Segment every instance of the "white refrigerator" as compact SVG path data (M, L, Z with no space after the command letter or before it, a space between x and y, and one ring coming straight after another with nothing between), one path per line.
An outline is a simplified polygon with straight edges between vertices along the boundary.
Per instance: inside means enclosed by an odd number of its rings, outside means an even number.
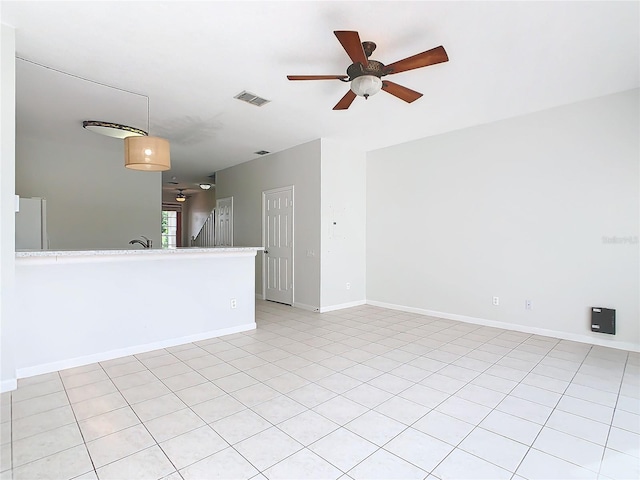
M21 197L17 199L17 204L15 222L15 247L16 251L32 250L45 250L49 248L47 233L46 206L46 199L36 197L32 198L27 198Z

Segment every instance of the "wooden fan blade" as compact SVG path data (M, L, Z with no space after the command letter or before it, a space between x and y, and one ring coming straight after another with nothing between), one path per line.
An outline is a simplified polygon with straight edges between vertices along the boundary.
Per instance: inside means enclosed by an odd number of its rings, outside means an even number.
M408 88L392 82L383 79L383 84L382 89L387 92L405 101L406 102L410 103L420 98L423 94L412 90Z
M290 80L331 80L335 79L342 80L347 80L349 77L345 75L289 75L286 77Z
M351 104L356 97L357 96L350 88L348 91L340 101L334 106L333 110L344 110L348 109Z
M334 31L334 33L342 45L348 55L354 63L360 63L365 66L369 64L361 42L358 32L354 31Z
M449 60L444 47L440 46L421 53L390 64L385 67L385 71L389 74L393 74L445 62Z

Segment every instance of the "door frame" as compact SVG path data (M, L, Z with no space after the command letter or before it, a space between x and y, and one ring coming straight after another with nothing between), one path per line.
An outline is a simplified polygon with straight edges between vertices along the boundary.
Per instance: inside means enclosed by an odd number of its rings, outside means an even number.
M291 246L292 244L291 254L292 304L293 305L295 301L295 186L292 185L262 191L262 243L263 249L265 249L266 239L266 196L269 194L287 191L291 191ZM266 257L263 250L262 255L262 299L266 301Z
M176 216L176 220L177 224L176 229L176 247L182 247L183 245L182 232L182 209L181 209L177 211Z

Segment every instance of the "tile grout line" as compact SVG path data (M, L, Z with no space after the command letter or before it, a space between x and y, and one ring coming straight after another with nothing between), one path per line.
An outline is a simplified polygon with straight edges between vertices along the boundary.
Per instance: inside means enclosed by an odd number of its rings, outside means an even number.
M367 438L362 437L355 432L353 432L347 428L346 427L346 424L342 425L338 424L338 428L317 439L311 444L308 446L304 446L306 445L302 444L303 448L298 450L290 455L284 458L275 464L268 467L264 471L260 472L263 473L268 469L284 461L302 450L308 450L312 453L319 456L319 457L345 474L347 474L346 472L337 466L332 463L327 459L319 455L309 448L310 445L319 441L334 432L341 428L345 428L349 431L354 434L358 436L368 442L371 443L370 440L366 439ZM351 388L342 393L336 393L335 391L329 390L330 392L337 394L331 398L326 400L327 401L322 402L314 407L307 407L306 405L302 405L307 409L304 411L311 411L319 415L328 420L334 422L331 419L323 415L319 412L317 412L313 409L315 408L334 399L338 397L342 397L344 393L348 393L347 392L359 387L363 384L367 383L367 381L364 382L358 379L354 379L361 382L361 384L357 386ZM355 465L348 470L350 470L354 468L363 461L364 461L372 455L378 451L382 449L382 447L375 444L372 444L377 447L372 454L368 456L360 462ZM360 417L373 410L373 409L370 408L363 405L367 410L358 416L346 423L349 423L354 420ZM278 427L279 424L271 424L279 431L287 435L295 441L299 443L296 439L292 437ZM327 377L321 377L323 378L319 379L315 381L310 381L309 379L310 384L314 384L319 386L322 388L326 388L319 385L316 382L320 380ZM280 393L293 401L297 401L296 400L290 397L285 393L284 394ZM373 378L378 378L378 377L383 375L389 372L381 372L381 374ZM341 373L344 369L340 371L334 371L334 373L328 376L334 375L336 373ZM408 429L411 426L407 426L403 431L398 434L398 435ZM358 364L362 365L364 363L360 362L356 362L356 364ZM316 362L312 362L312 364L319 364ZM359 347L350 347L353 349ZM409 362L404 362L406 363L400 364L403 365ZM398 396L398 394L396 394L392 396ZM412 387L410 385L407 389ZM297 354L291 354L292 356ZM375 356L371 358L375 358L377 356ZM418 383L414 382L414 385ZM305 412L301 412L299 415ZM293 418L298 415L294 415L296 416L290 418ZM376 355L379 356L383 356L381 355ZM303 368L307 368L305 367L300 367ZM336 356L338 355L334 355L332 356ZM290 371L290 373L294 373L292 372ZM355 377L351 377L349 378L353 378ZM405 461L407 460L401 459ZM253 411L250 407L249 408ZM256 413L257 415L257 412L253 412ZM347 376L349 376L348 373ZM346 367L349 368L351 367ZM299 387L302 388L304 387ZM296 390L295 388L294 391ZM387 392L390 393L392 392ZM267 402L262 402L265 403ZM354 402L357 403L359 402ZM285 421L281 422L282 423ZM247 437L250 438L252 437ZM428 471L427 474L428 476Z
M65 386L64 380L58 370L58 374L61 382L71 410L75 420L75 424L79 431L83 442L83 445L91 463L93 470L97 478L97 469L93 459L89 451L88 446L81 428L80 427L78 419L72 403L70 399L68 394L66 384Z
M474 426L465 437L462 438L454 447L441 461L436 464L429 474L431 474L444 462L445 462L448 457L457 449L458 449L460 444L476 430L476 428L479 428L480 423L489 415L494 411L495 411L497 406L503 401L501 400L495 407L491 408L490 412L489 412L476 424ZM496 466L507 471L509 471L507 469L496 464L488 460L477 456L465 450L462 450L469 454L484 461ZM468 382L462 387L461 387L448 397L448 398L432 409L432 411L434 410L443 403L449 398L453 396L463 388L470 384L473 379ZM518 345L510 350L511 351L515 350L517 347L525 343L531 336L529 336L518 344ZM503 399L507 397L511 391L512 392L519 384L520 386L520 382L518 382L515 386L511 388L511 390L507 393ZM494 433L510 440L515 441L515 440L508 437L505 437L502 435L492 432L493 433ZM424 416L422 417L412 424L413 425L422 419ZM515 471L509 473L513 474L511 476L515 475ZM540 361L535 365L538 365L542 360L541 358ZM496 365L497 362L494 362L493 365ZM507 355L503 355L502 358L503 358ZM476 375L476 377L474 379L478 377ZM499 392L497 393L501 393L503 392ZM456 420L460 420L462 419L458 419ZM441 441L443 440L437 439ZM481 374L484 373L483 371ZM428 433L425 434L429 435ZM475 403L477 402L472 402ZM481 405L483 404L478 404ZM487 405L482 405L485 406ZM426 413L425 416L427 415ZM455 418L457 417L452 417Z
M177 468L173 462L168 456L162 447L159 443L151 433L145 424L135 411L133 408L134 403L133 405L123 396L124 400L127 402L127 406L131 409L136 416L140 422L141 425L144 426L147 431L154 440L156 444L163 452L168 459L174 467L176 472L180 474ZM175 394L175 391L173 390L169 387L163 382L163 379L161 379L148 367L138 358L133 355L136 359L139 362L145 367L146 371L148 371L159 381L168 388L171 392L171 393ZM202 420L205 425L208 426L214 430L210 423L209 423L205 420L199 415L191 408L193 406L187 405L185 403L185 409L188 409L187 408ZM221 438L227 443L227 447L225 447L225 449L230 447L234 449L238 454L242 456L243 455L232 446L234 445L229 444L229 442L222 437ZM167 354L170 354L174 356L178 361L173 363L186 363L180 359L171 352L167 350ZM124 458L128 458L126 457L136 454L134 453L139 453L139 450L138 452L134 452L110 463L113 463ZM113 378L118 378L116 377L110 377L108 373L105 371L105 373L107 376L111 381L113 384ZM114 384L114 385L119 394L122 395L122 392L118 386ZM260 470L259 469L243 456L243 458L253 466L254 466L258 472ZM203 427L198 427L183 433L181 435L191 432L197 429ZM209 456L213 455L219 452L214 453L194 462L195 463L209 457ZM231 392L228 392L221 388L221 390L226 393L225 394L233 396ZM203 382L203 384L206 383L211 383L215 385L215 383L211 380L207 379L207 382ZM111 433L117 433L126 429L125 427L124 429L122 429ZM220 359L222 363L228 364L229 363L224 360ZM188 467L193 464L190 464L183 467L184 468L188 468ZM142 371L138 372L132 372L131 374L139 373L142 372ZM232 414L225 417L223 417L220 419L226 418L229 416L234 415ZM192 370L192 371L198 371L189 366ZM272 424L271 424L272 423L265 419L268 422L273 426L276 426ZM103 368L101 364L100 366L104 371L104 366ZM207 353L215 356L216 355L211 353ZM129 363L133 363L131 362L126 362L122 364ZM128 374L123 374L125 375L121 375L121 376L130 375ZM205 400L205 401L199 403L203 403L209 400ZM109 410L112 411L117 410L119 409L115 409L113 410ZM200 348L202 347L200 347L196 345L196 347ZM174 376L181 375L182 374L178 374ZM232 374L231 374L227 376L234 375ZM167 364L167 365L171 365L172 364ZM137 388L135 387L130 387L133 388ZM236 347L234 348L238 348L240 347ZM151 357L149 358L153 358L155 357ZM165 366L165 365L161 365L161 366ZM168 377L166 378L170 378L172 377ZM98 382L94 382L92 383L96 383ZM187 387L185 388L189 388L191 387ZM93 398L97 398L99 397L95 397ZM156 397L154 398L158 398L160 397ZM104 413L108 413L110 412L106 412ZM100 437L98 438L102 438L104 437ZM175 438L177 437L173 437L171 438ZM145 449L142 450L146 450L146 447ZM141 386L145 384L140 385ZM167 349L162 349L165 350ZM219 377L222 378L224 377ZM138 402L141 403L143 402ZM159 418L161 417L156 417ZM152 447L147 447L150 448ZM92 461L93 463L93 458Z
M72 449L80 445L84 446L92 466L93 470L79 474L82 475L92 472L96 472L95 466L86 446L86 443L78 422L70 400L66 391L63 380L58 371L57 374L63 386L63 390L52 393L64 392L68 402L68 405L74 416L74 422L68 423L64 425L46 430L23 438L22 440L38 435L52 431L58 428L64 427L68 425L76 425L81 436L82 440L82 444L75 445L39 458L32 460L21 465L17 466L12 458L12 465L10 470L13 474L15 468L20 468ZM62 408L65 406L61 406L32 415L36 415L54 410L58 408ZM13 437L14 433L13 424L13 418L12 421L12 457L13 457ZM77 477L77 475L71 478ZM27 416L22 418L27 418Z
M160 446L146 426L132 407L128 400L122 395L121 391L117 385L113 382L113 378L118 378L116 377L111 377L105 369L101 362L96 362L100 367L85 373L101 370L106 374L107 378L113 385L116 390L123 398L127 405L138 419L140 423L145 429L149 434L154 441L157 446L161 448ZM95 472L97 476L97 468L91 455L89 451L87 442L84 439L84 435L79 425L75 411L73 408L73 403L69 400L69 404L72 410L75 419L83 439L84 444L90 459L94 468L94 472ZM101 466L100 468L111 464L140 452L148 449L152 447L153 445L124 456L118 459ZM92 418L119 410L125 408L124 406L109 410L100 414L91 416L83 420L88 420ZM125 427L109 434L98 437L92 441L98 440L112 434L121 432L131 427ZM87 399L82 401L88 401L109 395L116 392L112 392ZM100 382L105 380L100 380L98 381L79 386L73 388L81 388L85 386ZM145 369L155 376L146 365L142 364L145 366ZM135 355L131 355L139 362L142 363ZM121 364L133 363L133 361L129 362L124 362ZM174 467L173 462L167 457ZM141 371L132 373L140 373L142 370ZM63 384L64 386L64 380L62 380ZM66 391L66 385L65 387L65 393ZM75 403L81 403L80 401ZM123 376L128 374L124 374Z
M628 364L629 358L629 353L627 352L621 380L616 397L616 401L613 410L612 418L608 430L604 445L602 456L600 462L599 468L597 473L600 476L606 453L608 441L612 430L614 421L621 392L624 381L624 374L626 370Z
M579 372L585 361L593 350L593 345L591 345L580 366L576 371L572 378L567 385L560 398L556 404L553 408L547 419L538 433L532 442L525 455L518 465L517 471L528 454L533 448L533 446L540 434L546 426L550 417L556 410L557 406L564 396L571 385L573 380ZM591 470L582 466L553 454L550 454L541 450L533 449L549 455L550 455L563 461L579 467L593 472L593 470ZM560 432L564 434L574 436L564 432ZM599 471L600 467L599 465L598 471ZM594 473L598 474L598 472L595 472Z
M145 423L140 417L133 407L134 404L131 404L127 398L123 394L119 387L113 382L113 378L119 378L117 377L110 377L106 370L105 372L110 379L114 385L117 391L122 397L124 399L128 406L144 428L155 443L155 444L162 452L173 467L176 473L182 477L178 469L167 453L165 451L157 440L149 430ZM175 395L175 392L162 381L146 364L135 355L133 355L137 361L141 363L150 374L152 375ZM152 445L136 452L134 452L110 463L102 466L101 468L107 465L111 464L140 452L151 448L154 446ZM191 411L203 421L205 425L208 425L206 421L203 419L195 412L191 408L191 406L185 404L185 407ZM164 349L159 350L165 350L169 354L175 357L179 361L173 363L183 362L176 356L171 352ZM197 427L193 429L183 433L184 434L189 433L203 427ZM127 427L112 433L117 433L131 427ZM143 402L151 399L148 399L137 403L143 403ZM223 437L223 441L224 441L229 445L227 441ZM191 465L187 465L182 468L186 468ZM158 368L165 365L161 365L155 368ZM161 398L159 397L153 397L152 399L157 398ZM164 416L163 414L159 417L155 417L158 418ZM142 372L133 372L133 374ZM147 384L143 384L139 386L146 385ZM130 388L136 388L135 386ZM154 358L153 356L149 358ZM171 365L170 363L166 365ZM169 439L177 437L172 437ZM124 376L129 374L125 374ZM150 421L154 419L148 420ZM97 474L97 468L96 471ZM146 370L141 370L144 371ZM166 377L169 378L171 377ZM174 413L176 412L171 412ZM99 437L102 438L104 437Z
M314 360L310 360L309 358L301 357L298 353L294 353L290 351L286 350L281 347L283 347L294 344L298 342L307 345L306 341L310 342L314 340L313 338L308 338L304 340L298 340L287 337L289 341L285 344L277 346L271 344L266 341L260 340L256 340L256 341L270 346L270 349L265 351L269 351L273 349L277 349L287 353L288 356L278 360L272 361L266 360L258 355L265 352L254 353L244 349L249 343L242 345L243 344L236 345L230 341L220 340L227 343L230 347L228 350L235 348L240 349L247 353L246 357L247 356L254 356L258 357L265 362L263 365L273 365L278 366L275 362L289 358L294 357L298 357L310 362L309 365L319 365L325 368L328 368L334 372L327 376L335 375L337 373L348 376L350 378L356 380L361 383L357 385L346 390L341 393L337 393L333 390L329 389L334 395L330 398L313 407L309 407L304 404L305 410L294 416L294 417L310 410L315 413L318 414L324 418L328 418L313 409L338 397L339 397L354 401L343 395L363 385L370 385L369 382L383 375L388 374L393 375L395 374L390 374L391 370L382 370L380 374L372 378L365 381L361 380L360 378L352 377L348 374L342 373L347 369L357 365L362 365L366 366L370 368L376 368L368 366L366 362L373 359L382 357L390 360L397 361L385 356L387 353L398 350L398 351L402 351L408 354L415 355L415 358L410 359L403 362L399 362L399 365L393 368L392 370L408 364L421 357L426 358L432 358L430 357L426 357L426 353L428 353L440 349L442 346L450 344L460 346L454 343L457 340L462 339L468 335L479 330L483 329L483 327L479 327L472 330L464 331L462 335L459 335L452 339L444 342L438 347L434 347L421 344L417 344L418 340L408 341L401 345L397 345L394 347L389 346L391 345L379 344L374 340L368 340L369 344L367 345L376 344L380 345L384 347L389 349L383 353L376 353L372 350L368 350L362 349L366 345L354 346L343 344L339 341L331 341L322 345L318 347L311 345L310 346L315 349L323 350L330 355L324 359L318 360L317 358ZM426 377L419 381L409 380L403 377L398 377L405 379L413 384L403 389L396 393L389 392L383 389L382 390L392 395L389 399L385 400L383 403L392 399L400 396L400 394L416 385L421 385L421 382L430 376L449 366L456 366L459 368L466 368L458 365L454 365L454 362L458 360L467 356L471 352L478 349L482 346L488 344L493 340L497 339L506 332L509 330L498 329L503 332L493 336L483 342L479 345L467 352L463 355L459 355L458 353L445 350L443 351L459 357L454 360L451 360L447 362L442 362L446 364L435 371L429 371L429 373ZM341 353L336 353L332 351L325 350L322 348L332 344L331 342L341 344L351 350L362 350L362 351L372 355L366 360L355 361L348 357L343 357L344 353L350 350L346 350ZM319 363L334 357L342 357L354 362L354 365L344 368L337 370L335 368L327 367ZM395 438L410 428L422 418L435 409L442 403L452 396L453 396L462 389L471 384L473 379L468 381L462 386L457 389L454 393L444 392L442 393L447 393L449 396L439 404L435 407L431 409L417 420L410 425L405 428L399 433L394 437L386 442L385 445L392 441ZM514 347L510 347L508 353L502 354L499 359L493 362L491 366L487 368L480 372L472 369L472 371L476 372L477 374L474 379L483 374L492 366L495 366L501 360L505 358L519 346L523 344L528 340L535 337L534 335L529 335L523 340L521 340L519 344ZM301 370L308 367L301 367L295 370L284 369L287 371L280 374L265 380L261 380L258 378L254 377L250 374L246 373L245 369L238 369L238 373L243 373L252 377L256 381L256 385L263 385L272 388L268 385L265 382L271 378L276 378L276 377L288 374L295 374L296 371ZM243 402L234 396L233 393L243 389L237 389L233 391L227 391L220 387L217 387L227 395L233 398L240 403L247 409L262 418L264 418L252 409L256 406L267 402L262 402L253 406L253 407L243 403ZM425 354L420 354L416 355L413 351L405 350L402 348L412 344L416 344L429 349ZM345 426L349 423L375 409L376 407L371 408L366 405L363 405L356 401L355 402L356 404L361 405L366 408L365 412L355 417L348 422L343 425L339 424L337 428L344 428L348 430L349 429ZM180 391L191 387L187 387L176 390L173 389L164 383L164 381L157 376L150 368L143 364L146 370L151 372L153 376L159 380L164 386L168 388L171 393L175 394ZM186 363L186 360L182 360L181 358L176 356L174 352L167 350L163 349L169 354L170 354L177 358L177 362L183 363L190 368L190 372L182 372L187 373L194 372L199 373L199 370L192 367ZM219 359L222 363L233 366L229 361L237 360L234 359L227 361L220 358L216 354L204 349L200 345L192 344L196 347ZM310 320L303 321L299 320L286 318L286 323L293 323L296 327L299 323L306 327L310 326ZM348 319L349 324L355 323L361 325L365 322L361 321L366 317L366 315L362 315L357 317L357 319L351 318ZM314 384L322 388L326 388L316 382L328 377L319 378L313 381L306 379L308 378L302 377L310 383L306 384L309 385ZM444 332L452 327L453 324L454 326L456 322L441 326L437 332ZM297 440L281 430L278 426L280 424L275 424L266 419L265 419L272 427L276 427L278 431L282 432L297 442ZM302 449L298 449L292 454L273 465L276 465L285 460L296 453L309 448L302 443ZM284 393L278 390L274 389L278 394L283 396L293 401L297 401L288 395L292 392L290 391ZM527 371L525 377L521 380L513 387L512 387L511 391L521 384L528 374L532 373L533 367ZM356 334L352 334L351 338L360 338L362 334L371 333L364 330L360 331L365 333ZM153 439L153 436L146 427L145 423L141 421L137 414L134 410L134 413L140 422L151 436ZM545 354L535 365L539 365L549 354L553 349ZM192 405L186 405L184 406L194 413L199 418L204 421L201 417L192 410ZM296 330L302 333L304 330L288 326L284 328ZM390 338L394 338L398 335L402 335L402 330L394 330L399 333L397 333ZM210 380L205 377L207 381L201 384L210 383L216 385L214 380ZM571 384L570 381L562 394L560 398L565 395L566 391ZM372 454L384 448L384 446L380 446L376 445L377 448ZM412 319L403 319L400 323L406 322L415 323L410 320ZM319 335L315 335L314 338L322 338L327 340L325 336ZM387 327L381 326L375 330L389 329ZM183 374L177 374L165 378L164 380L177 376L181 375ZM324 332L324 335L329 335L334 332L337 332L334 330L332 330L328 333ZM334 430L319 438L321 439L331 434ZM68 395L66 391L66 387L63 381L63 385L65 392L68 400ZM107 376L113 384L113 379L118 377L111 378L108 373ZM547 390L543 387L538 387L534 385L528 385L537 388ZM204 423L213 429L212 424L210 424L205 421ZM129 407L132 407L128 400L124 399ZM233 446L229 442L225 440L227 444L233 448L237 452ZM339 323L337 320L330 323L333 325ZM356 330L360 330L352 325L348 328L353 328ZM462 381L454 377L448 377L454 380ZM115 385L117 391L121 394L121 390ZM561 343L558 340L555 344L555 347ZM76 418L76 423L78 423L77 418L74 410L74 418ZM480 425L477 423L472 430L472 431ZM382 322L382 319L374 320L379 323ZM270 321L271 325L277 323L276 321ZM415 330L420 327L412 327L411 330ZM410 334L417 338L419 336L416 334ZM14 433L12 428L12 444L13 442L13 433ZM575 372L572 378L574 378L578 371ZM365 461L366 459L358 463L356 466ZM293 391L304 387L299 387L291 391ZM399 397L410 402L411 400L404 399L404 397ZM555 407L553 407L551 412L555 411ZM619 393L621 387L619 387L618 397L619 399ZM233 414L232 414L222 418L227 418ZM441 360L432 359L441 362L443 361ZM104 368L101 364L100 366L104 371ZM464 439L457 443L459 445ZM156 440L156 445L160 446L157 441ZM243 358L245 356L236 358L239 359ZM522 360L516 357L515 360ZM375 412L383 415L384 414L380 412ZM328 330L322 326L323 330ZM137 361L141 361L136 357L135 357ZM580 365L584 364L584 358L583 361ZM387 325L390 323L386 322L384 323ZM267 331L267 333L272 333L271 331ZM469 348L468 346L464 346L464 348ZM214 342L211 344L218 343L219 342ZM163 367L161 365L156 368ZM514 368L510 367L504 366L507 368ZM491 411L495 410L495 406ZM361 436L354 432L353 432L356 435ZM365 437L361 437L368 441ZM479 386L483 388L488 388L486 387ZM500 347L505 348L504 345ZM69 402L71 406L74 405ZM454 449L458 447L455 445ZM402 459L406 462L408 460ZM435 390L441 391L436 388ZM224 350L218 353L226 351ZM230 374L226 376L234 375ZM493 390L490 387L489 390ZM248 387L242 387L245 388L250 388ZM500 346L499 344L495 346ZM486 353L491 353L490 351ZM531 351L527 353L532 353ZM171 363L167 365L172 365ZM519 368L515 370L520 370ZM219 378L224 378L223 376ZM96 381L92 383L97 383ZM431 386L427 388L432 388ZM532 400L524 399L530 401ZM482 403L478 405L483 405ZM490 411L487 415L491 413ZM611 424L609 429L611 429ZM246 438L251 438L251 437L251 436ZM504 438L509 438L508 436ZM529 450L532 448L530 446ZM423 335L427 333L425 332ZM318 441L318 439L314 441ZM322 459L326 461L326 459ZM271 466L267 468L271 468ZM256 468L258 471L260 470ZM84 441L84 434L83 439ZM249 335L246 336L249 337ZM557 407L557 401L556 404ZM243 441L247 439L242 440Z
M408 460L398 456L392 452L389 451L384 448L384 445L387 445L389 443L406 431L423 418L429 413L437 408L437 406L438 406L443 403L447 400L452 396L455 395L455 391L453 394L449 394L449 397L438 404L436 407L430 408L429 412L426 413L419 418L410 425L406 425L406 429L405 427L404 429L389 440L383 445L381 446L378 445L374 443L367 439L367 438L363 437L356 432L354 432L350 430L345 426L348 424L342 425L341 424L340 428L345 428L356 435L371 443L377 447L373 452L355 465L349 469L349 471L353 470L355 468L359 465L366 461L369 458L376 453L381 450L383 450L388 453L399 458L404 461L424 471L425 471L422 467L416 465ZM419 381L414 381L412 385L402 390L396 394L395 394L390 398L398 397L401 395L400 394L416 385L420 385L420 383L423 380ZM375 409L369 408L367 411L351 420L347 423L349 423L371 411ZM527 337L527 338L523 340L515 347L511 348L510 351L512 351L518 346L523 344L526 340L530 338L530 336ZM431 374L424 378L427 378L434 373L436 373L444 368L447 368L444 366L440 368L440 369L430 373ZM458 337L452 341L443 343L442 345L445 345L450 343L455 340L464 336L463 334L462 336ZM456 392L463 388L471 382L469 380L465 385L459 388ZM486 343L488 343L488 341L487 341L475 348L478 348ZM401 365L405 365L416 359L414 359L403 364ZM377 412L376 413L386 416L384 413L375 411ZM397 420L387 416L387 418L389 418L394 421L399 421ZM430 351L432 351L436 350L441 347L439 347L435 349L431 348ZM319 457L321 458L330 463L332 463L328 460L323 458L323 457ZM354 387L351 389L343 393L345 393L358 387ZM474 378L477 378L482 372L475 376ZM399 397L405 400L410 401L411 403L411 400L404 399L404 397ZM418 355L417 358L425 356L423 355ZM447 363L447 366L452 365L454 365L451 363ZM382 374L377 376L373 379L377 378L385 373L383 373ZM447 329L448 328L442 328L444 329L438 331L443 331ZM427 471L426 470L427 476L431 473ZM493 339L498 337L499 335L496 336L491 338ZM342 396L344 394L338 394L338 396ZM507 355L506 354L501 357L502 358ZM339 469L337 466L335 467L342 471L343 470ZM362 383L368 383L368 381L367 381ZM391 400L392 399L389 399L384 402ZM458 443L458 444L462 442L464 439ZM456 447L457 448L458 447L454 446L454 451ZM476 349L472 349L471 351L475 350ZM412 380L404 379L410 381ZM331 400L327 400L327 403L329 401ZM427 406L423 405L421 405L425 407ZM319 438L316 442L320 440ZM416 343L414 342L409 342L412 343ZM461 367L459 368L463 368L465 367ZM388 372L384 372L386 373L390 373ZM443 393L447 393L449 392L445 392ZM404 422L400 422L398 423L402 423ZM436 439L440 441L442 440ZM474 331L477 330L476 328ZM461 358L462 356L458 357ZM471 432L467 435L468 436ZM374 380L372 379L368 380L372 380ZM325 435L326 436L330 434ZM387 392L390 393L392 392ZM420 405L422 404L417 404ZM315 412L318 413L320 412Z
M555 343L554 348L549 349L545 355L540 358L536 364L536 366L540 364L544 359L548 357L551 358L557 358L555 357L549 357L549 353L550 353L554 350L555 346L559 345L562 342L558 341L556 342ZM546 390L544 387L532 386L533 385L523 384L521 379L511 390L512 392L518 386L522 384L525 385L530 386L534 388L538 388L542 390ZM589 352L587 352L582 361L576 370L572 378L574 378L577 373L578 373L580 368L588 356ZM556 407L557 405L557 404L560 400L566 393L566 391L569 387L571 385L571 381L569 381L566 386L564 392L560 394L560 397L556 403ZM518 346L523 344L529 339L534 336L532 335L531 335L524 340L519 343L516 347L512 347L510 351L514 351L517 347ZM519 398L538 404L539 403L525 398L520 397L516 397ZM527 374L532 373L532 371L535 367L534 365L534 367L530 369L526 372ZM549 407L553 409L552 410L550 415L555 411L555 407ZM508 354L508 353L504 355L502 355L502 358L505 358ZM494 361L493 365L496 365L499 360L495 362ZM420 384L420 382L414 382L414 386L416 384ZM464 386L459 388L456 392L463 388L464 388ZM474 426L474 431L479 425L478 423L475 428ZM503 436L505 435L500 435L506 438L512 440L514 440L507 437L505 437ZM465 386L470 384L471 382L470 380ZM545 423L542 427L543 429L546 424L546 420ZM451 396L455 395L455 391L452 395L451 393L450 396ZM449 363L448 365L453 365L453 363ZM553 393L558 393L560 392L556 392L550 391ZM438 407L435 407L431 410L434 410ZM496 407L495 407L491 410L494 411ZM539 405L545 406L547 406L543 404L541 404ZM560 368L561 370L565 370L566 369ZM463 440L457 444L459 445L464 439ZM589 350L590 352L591 350L591 346ZM400 395L398 394L394 395L396 396ZM467 435L467 436L471 434L471 432ZM497 464L498 467L503 468L498 465ZM515 473L512 473L512 475L515 475ZM446 367L442 367L440 370L443 368L445 368ZM529 451L531 448L532 447L529 447ZM484 372L486 373L486 368ZM420 420L417 420L414 424L418 421ZM488 460L484 459L482 459L486 461ZM511 368L513 367L509 367L507 368ZM545 376L547 375L543 375L541 376ZM497 338L497 335L496 337L493 338ZM432 372L434 373L438 372L436 371L437 372ZM523 381L525 377L526 378L525 376L523 379ZM472 402L474 401L472 400L471 400ZM447 342L450 343L452 342ZM484 342L487 343L489 342ZM559 367L554 367L557 368ZM552 378L554 377L549 377ZM410 388L412 387L407 387ZM444 392L447 393L449 392ZM535 438L534 441L535 443ZM385 447L380 447L383 448ZM491 463L493 462L488 462Z
M206 456L203 458L196 461L191 464L185 466L181 469L189 468L188 467L196 463L212 456L227 448L231 448L249 463L255 470L259 472L258 475L262 473L261 470L248 459L230 443L216 432L211 423L215 423L213 422L209 423L203 418L199 415L193 410L191 405L186 405L185 403L186 408L187 408L202 420L206 426L208 426L226 442L228 446L223 449ZM222 388L216 385L213 380L211 380L207 379L207 382L203 382L201 385L205 383L210 383L219 388L227 395L231 396L237 401L241 403L243 403L241 401L234 397L233 397L232 392L228 392L226 391ZM173 462L166 453L160 444L156 441L156 443L163 452L167 457L174 467L179 475L181 475L179 471ZM175 394L175 391L173 390L169 387L152 371L145 365L145 366L163 385L167 386L172 393ZM138 417L141 423L147 430L151 437L155 439L152 434L148 430L146 426L142 420ZM271 426L270 429L271 427L275 427L277 428L275 424L274 424L268 420L261 416L264 420L268 422ZM203 427L198 427L194 429L187 432L185 432L179 435L178 436L186 434ZM219 419L217 420L221 420L229 417L234 415L236 413L232 413L232 414L226 416ZM219 358L215 354L209 353L210 354L215 356L220 359L223 363L228 364L228 362ZM129 404L128 400L125 399L136 415L137 416L138 416L131 404ZM242 404L246 407L244 408L253 411L251 408L244 404ZM206 400L204 401L193 405L199 405L197 404L203 403L210 400ZM251 438L251 437L256 435L262 432L257 432L259 433L254 434L249 437L246 438ZM189 366L192 370L197 372L198 371ZM179 362L186 363L179 359L177 356ZM263 383L256 379L254 379L260 383ZM260 416L257 412L254 412L255 414ZM233 374L229 374L231 375L226 375L228 376L235 375ZM177 436L175 437L171 437L173 438L177 438ZM237 348L242 348L240 347L234 347ZM245 439L241 440L243 441L247 439ZM170 378L172 377L168 377L166 378ZM225 377L221 377L219 378L223 378ZM191 387L187 387L185 388L189 388ZM217 398L219 397L215 397L213 398ZM171 353L172 355L172 352L168 352ZM286 432L282 432L285 433L286 435ZM139 358L138 361L140 361ZM219 342L214 342L217 343ZM254 354L249 354L252 355ZM235 412L238 413L240 412ZM159 418L161 417L156 417ZM304 444L303 447L304 449Z

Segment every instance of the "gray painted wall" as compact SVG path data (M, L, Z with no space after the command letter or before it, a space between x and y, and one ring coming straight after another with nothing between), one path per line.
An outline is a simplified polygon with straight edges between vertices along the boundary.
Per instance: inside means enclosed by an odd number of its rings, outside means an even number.
M15 188L18 195L25 197L43 197L47 199L49 240L51 249L80 249L129 248L129 240L145 234L159 248L161 244L161 173L129 170L124 167L124 144L122 140L98 135L82 128L82 120L102 120L147 128L147 102L145 97L97 84L19 60L16 64L16 96L18 108L16 115L16 129ZM30 108L31 103L19 101L27 95L44 104L60 97L63 86L73 88L75 96L68 99L66 111L55 113L46 109L42 112Z
M367 300L560 332L588 339L640 347L639 252L639 90L634 90L400 145L368 153L367 167ZM590 332L590 306L617 308L618 332L615 337ZM631 243L605 243L604 237L627 238ZM533 310L525 310L525 299L533 300ZM492 306L492 296L500 296L500 306Z
M72 144L26 135L24 131L17 129L16 158L16 193L25 197L43 197L47 199L47 215L50 249L84 249L129 248L128 241L143 235L153 240L154 247L161 247L161 174L157 172L143 172L126 169L124 165L122 141L85 132L80 126L79 134L96 136L96 145Z
M303 308L327 310L355 303L364 303L366 296L365 268L366 154L335 140L321 139L218 172L216 191L219 198L234 196L234 239L236 244L249 246L262 245L262 191L290 185L295 186L294 213L294 304ZM259 251L256 266L256 293L262 295L262 254ZM346 289L346 283L350 283L350 290Z
M190 196L185 203L187 204L188 224L188 231L187 240L190 241L191 237L197 236L210 214L215 209L216 201L216 189L214 187L209 190L202 190L189 195Z
M321 143L319 139L307 143L217 172L216 187L216 198L234 197L234 245L239 246L262 246L262 191L293 185L295 189L294 208L294 304L306 308L320 308L320 175ZM256 260L256 292L262 295L262 266L263 254L259 251ZM316 252L316 256L310 257L306 255L309 250Z

